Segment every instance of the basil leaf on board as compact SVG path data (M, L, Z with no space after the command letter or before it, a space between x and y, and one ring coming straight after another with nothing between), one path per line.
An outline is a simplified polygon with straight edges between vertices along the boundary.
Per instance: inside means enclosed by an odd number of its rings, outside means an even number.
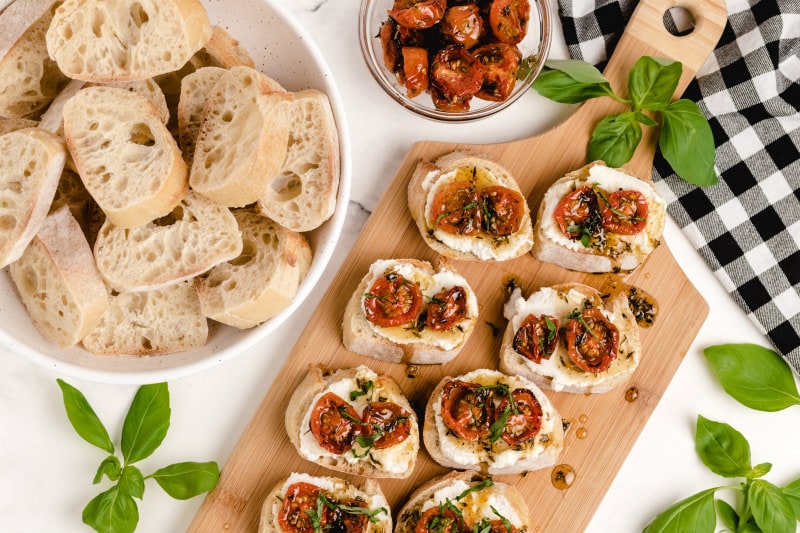
M598 123L593 132L588 146L587 161L603 160L609 167L620 167L631 159L642 137L642 131L634 112L626 112L618 114L611 115L604 118Z
M91 500L84 509L82 515L83 522L99 533L133 533L138 523L139 518L137 505L131 496L122 493L116 485L110 489L100 494Z
M661 110L663 124L659 137L659 147L665 159L679 176L690 183L700 186L714 185L719 181L714 169L715 149L713 134L707 120L695 103L686 99L679 99Z
M712 421L698 414L695 439L696 449L702 461L712 472L724 477L744 477L753 470L750 461L750 445L744 436L728 424Z
M174 498L184 500L214 489L219 477L219 469L216 462L199 463L195 462L183 462L170 465L160 469L148 476L156 480L165 492Z
M797 526L797 519L793 508L788 499L778 487L764 479L757 479L751 483L747 493L748 502L754 519L761 530L773 533L795 533Z
M131 464L150 456L161 443L166 435L170 422L170 412L168 385L164 383L142 385L135 395L123 425L121 443L122 454L127 464Z
M144 492L144 477L142 473L137 467L130 465L124 467L118 483L119 490L124 494L137 498L142 499Z
M771 471L773 464L765 462L754 466L749 474L747 475L748 479L754 479L762 477Z
M111 481L115 481L119 479L122 468L119 460L116 456L112 455L102 461L93 480L93 484L99 483L102 479L103 475L106 475Z
M704 354L714 373L726 392L742 404L753 409L772 412L784 409L793 405L800 404L800 398L791 368L775 351L757 345L756 344L727 344L711 346L704 350Z
M660 110L669 105L681 76L682 66L680 62L647 56L642 56L634 65L629 73L628 82L628 90L635 109Z
M543 70L533 82L532 87L543 96L556 102L570 104L581 103L592 98L604 96L616 97L607 79L593 66L586 62L578 60L547 60Z
M78 435L89 443L111 454L114 454L114 447L106 429L84 395L76 388L59 378L57 382L62 392L63 400L68 418Z
M644 529L641 533L713 533L716 525L716 515L714 501L714 492L719 488L713 488L702 491L675 504L660 514L649 524Z
M652 127L658 126L658 122L653 119L647 115L646 115L640 111L634 111L634 115L637 121L642 124Z
M796 519L800 521L800 479L794 481L782 489L783 494L786 496L789 502L794 510Z
M721 499L716 501L717 512L724 525L731 531L738 531L739 515L729 503Z

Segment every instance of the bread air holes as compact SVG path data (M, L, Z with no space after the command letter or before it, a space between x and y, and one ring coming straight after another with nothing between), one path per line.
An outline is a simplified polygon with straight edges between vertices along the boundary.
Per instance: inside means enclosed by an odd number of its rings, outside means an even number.
M151 147L155 145L155 139L151 129L147 124L141 123L136 123L131 129L129 135L129 142L146 147Z
M243 242L243 246L242 251L239 256L230 261L230 265L237 267L243 267L245 266L254 260L256 248L251 240L245 239Z
M143 7L140 3L137 2L131 5L129 13L130 13L130 17L136 27L140 28L146 24L149 20L149 16Z
M316 166L307 164L305 169L300 169L300 173L285 171L280 174L271 182L270 186L274 200L282 202L287 202L299 196L302 192L303 187L300 175L308 172L308 170Z
M105 23L105 17L102 11L97 10L93 10L92 15L92 21L91 25L92 31L95 37L100 38L103 32L103 26Z

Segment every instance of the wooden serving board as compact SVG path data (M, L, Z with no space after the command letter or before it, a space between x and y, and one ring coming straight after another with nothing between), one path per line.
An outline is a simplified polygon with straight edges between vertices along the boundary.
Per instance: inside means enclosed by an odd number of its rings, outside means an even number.
M708 314L708 306L680 269L666 245L661 244L641 268L626 277L577 273L535 260L530 255L500 264L455 262L454 267L465 276L477 294L481 309L477 327L461 354L447 365L422 367L414 378L408 376L406 365L379 362L347 351L341 343L341 322L347 299L375 259L408 257L436 261L436 254L425 245L406 208L406 187L414 166L420 159L431 160L455 149L476 149L504 163L518 179L534 213L548 185L565 173L585 164L585 148L594 124L602 117L621 110L610 98L601 98L583 104L569 120L543 135L504 144L473 146L434 142L415 143L324 297L222 471L218 487L208 495L188 531L196 533L255 533L264 497L278 481L293 471L347 477L301 459L285 435L284 412L289 398L311 364L321 363L333 369L364 365L395 378L421 416L433 386L444 376L455 376L477 368L497 368L500 340L507 321L502 317L503 287L510 276L517 279L526 295L539 287L568 282L582 282L604 291L619 281L637 286L656 298L661 311L653 326L642 330L643 355L641 364L629 383L602 395L575 395L547 392L565 420L571 423L560 463L570 465L576 474L569 489L557 489L551 481L552 468L498 479L517 485L528 500L537 532L578 532L585 528ZM724 0L684 0L680 3L694 15L695 29L689 36L674 37L663 28L662 15L676 0L642 0L604 73L618 92L626 86L627 72L642 54L677 59L683 63L683 73L676 95L681 94L720 37L726 18ZM411 478L379 481L395 513L416 486L448 471L432 461L423 446ZM646 131L640 148L626 169L635 175L650 175L656 142L652 131ZM638 389L638 400L626 401L626 391L631 387Z

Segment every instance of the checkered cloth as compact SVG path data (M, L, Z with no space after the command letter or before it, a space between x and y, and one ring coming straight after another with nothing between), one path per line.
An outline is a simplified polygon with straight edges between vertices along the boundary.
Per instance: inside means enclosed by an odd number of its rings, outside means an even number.
M696 188L675 175L660 153L656 155L652 179L668 202L668 210L729 293L794 368L800 372L800 82L800 0L727 0L728 22L719 43L683 96L697 102L711 124L716 146L716 170L721 183L712 187ZM571 57L591 62L602 69L636 4L636 0L558 0L561 22ZM677 17L666 24L674 33L683 29ZM737 342L732 332L731 342Z

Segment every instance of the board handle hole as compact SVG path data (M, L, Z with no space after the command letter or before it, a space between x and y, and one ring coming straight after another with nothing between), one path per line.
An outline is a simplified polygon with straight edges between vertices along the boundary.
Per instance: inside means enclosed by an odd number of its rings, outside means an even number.
M695 19L691 11L681 6L675 6L666 10L663 15L662 21L667 31L674 36L683 36L693 33L695 26Z

